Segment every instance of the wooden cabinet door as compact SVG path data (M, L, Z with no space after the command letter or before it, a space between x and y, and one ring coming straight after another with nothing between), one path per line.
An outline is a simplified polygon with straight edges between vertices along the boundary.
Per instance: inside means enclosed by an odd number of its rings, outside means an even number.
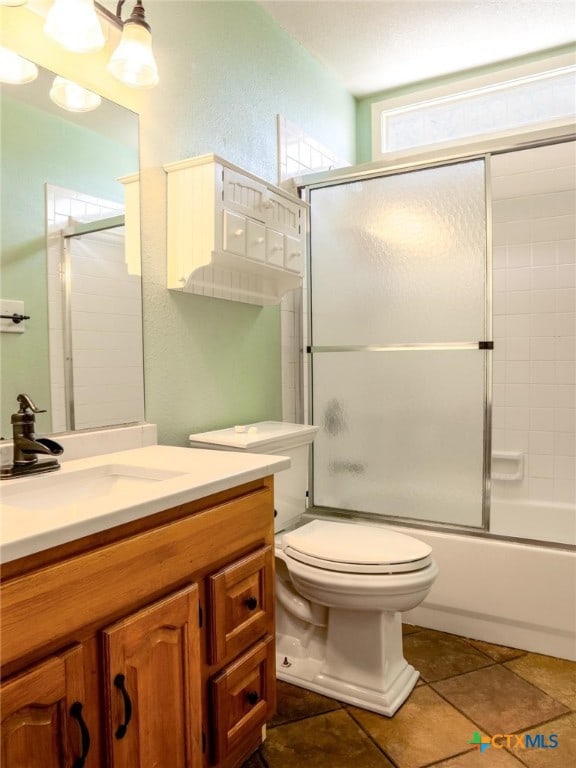
M267 545L227 566L209 577L208 582L208 592L210 605L209 616L209 661L213 664L232 658L268 632L272 634L274 630L274 556L271 545Z
M190 585L107 627L103 632L104 667L107 739L110 768L200 768L202 760L201 700L198 587Z
M60 656L53 656L2 684L0 691L0 705L2 714L1 735L1 765L6 768L90 768L90 737L84 719L83 655L81 646L76 646Z

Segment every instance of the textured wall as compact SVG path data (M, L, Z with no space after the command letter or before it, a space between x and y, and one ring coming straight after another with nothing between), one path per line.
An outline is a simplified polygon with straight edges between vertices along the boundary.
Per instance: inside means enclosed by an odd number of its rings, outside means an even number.
M317 62L280 29L256 3L248 2L146 2L147 17L152 25L161 81L141 113L143 264L147 419L159 425L159 442L184 445L190 432L250 421L281 418L280 307L261 308L166 290L164 173L163 164L212 151L270 181L277 181L276 114L281 113L344 158L353 160L355 102Z

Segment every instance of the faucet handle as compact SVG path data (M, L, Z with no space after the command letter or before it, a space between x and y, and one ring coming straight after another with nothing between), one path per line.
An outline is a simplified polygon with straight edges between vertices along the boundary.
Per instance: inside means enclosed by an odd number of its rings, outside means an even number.
M37 407L32 400L27 394L20 394L17 396L17 400L20 405L19 413L26 413L27 409L29 409L34 413L43 413L47 410L37 408Z

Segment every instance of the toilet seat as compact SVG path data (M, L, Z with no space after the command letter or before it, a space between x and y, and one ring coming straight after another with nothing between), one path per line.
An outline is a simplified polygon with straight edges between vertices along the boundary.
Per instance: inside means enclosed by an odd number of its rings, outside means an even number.
M368 574L388 574L412 572L427 568L432 562L430 546L414 538L382 527L365 524L341 523L329 521L315 520L287 533L283 536L284 555L295 560L320 569L345 573Z

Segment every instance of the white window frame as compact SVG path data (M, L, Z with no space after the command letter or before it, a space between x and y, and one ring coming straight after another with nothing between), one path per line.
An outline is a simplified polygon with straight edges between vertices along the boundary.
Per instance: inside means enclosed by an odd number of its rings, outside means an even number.
M491 90L497 91L516 80L520 81L574 68L576 64L576 52L512 67L507 67L486 75L463 78L453 83L426 89L415 90L407 94L373 103L371 108L372 138L372 161L394 161L400 158L408 158L412 156L441 154L456 147L460 149L474 149L478 147L495 149L504 140L508 145L513 139L534 140L556 138L574 132L576 125L573 116L504 130L464 137L441 143L422 145L392 152L383 150L382 127L385 115L399 110L413 108L418 105L427 106L432 102L440 103L444 101L461 99L476 92Z

